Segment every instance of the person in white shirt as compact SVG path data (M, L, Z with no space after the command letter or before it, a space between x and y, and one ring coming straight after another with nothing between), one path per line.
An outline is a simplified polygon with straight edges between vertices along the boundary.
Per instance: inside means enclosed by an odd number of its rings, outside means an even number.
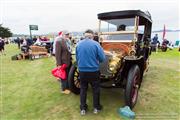
M39 37L34 44L35 45L40 46L41 45L41 41Z

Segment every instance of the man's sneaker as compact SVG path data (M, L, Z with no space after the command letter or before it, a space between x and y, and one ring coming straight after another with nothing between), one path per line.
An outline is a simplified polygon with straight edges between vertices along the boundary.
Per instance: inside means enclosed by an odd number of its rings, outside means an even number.
M86 114L86 110L81 110L80 113L82 116Z
M95 108L94 109L93 113L96 114L97 114L102 110L99 110Z

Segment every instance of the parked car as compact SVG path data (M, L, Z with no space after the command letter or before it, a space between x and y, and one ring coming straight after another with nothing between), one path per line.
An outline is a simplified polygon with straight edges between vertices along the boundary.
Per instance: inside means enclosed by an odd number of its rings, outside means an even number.
M99 40L103 48L106 55L106 60L100 66L100 71L101 87L106 88L121 88L125 89L125 104L133 108L137 101L138 96L138 92L142 82L143 75L148 69L149 62L149 58L151 51L150 47L152 23L151 16L148 12L143 12L139 10L128 10L124 11L120 11L101 13L97 15L99 20ZM71 91L76 94L80 94L80 87L79 74L76 62L74 62L70 70L68 78L69 83ZM104 28L107 27L107 29Z

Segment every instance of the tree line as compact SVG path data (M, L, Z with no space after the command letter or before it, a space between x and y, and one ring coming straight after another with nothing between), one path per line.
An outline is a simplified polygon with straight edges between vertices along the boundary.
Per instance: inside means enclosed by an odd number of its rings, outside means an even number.
M11 32L9 28L1 26L3 25L1 23L0 26L0 36L1 38L5 38L12 37L13 33Z

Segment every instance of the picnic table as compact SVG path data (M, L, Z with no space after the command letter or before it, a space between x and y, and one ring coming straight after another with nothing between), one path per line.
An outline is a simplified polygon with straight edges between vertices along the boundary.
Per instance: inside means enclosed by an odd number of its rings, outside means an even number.
M35 59L37 55L39 57L44 56L48 56L48 50L43 46L31 45L33 46L31 46L27 48L28 50L22 52L21 54L23 59L25 59L27 55L29 58L30 59L32 60Z
M40 57L41 56L46 56L47 58L48 54L48 50L44 47L38 46L33 46L35 45L31 46L30 45L29 55L33 61L33 58L34 60L36 56Z

